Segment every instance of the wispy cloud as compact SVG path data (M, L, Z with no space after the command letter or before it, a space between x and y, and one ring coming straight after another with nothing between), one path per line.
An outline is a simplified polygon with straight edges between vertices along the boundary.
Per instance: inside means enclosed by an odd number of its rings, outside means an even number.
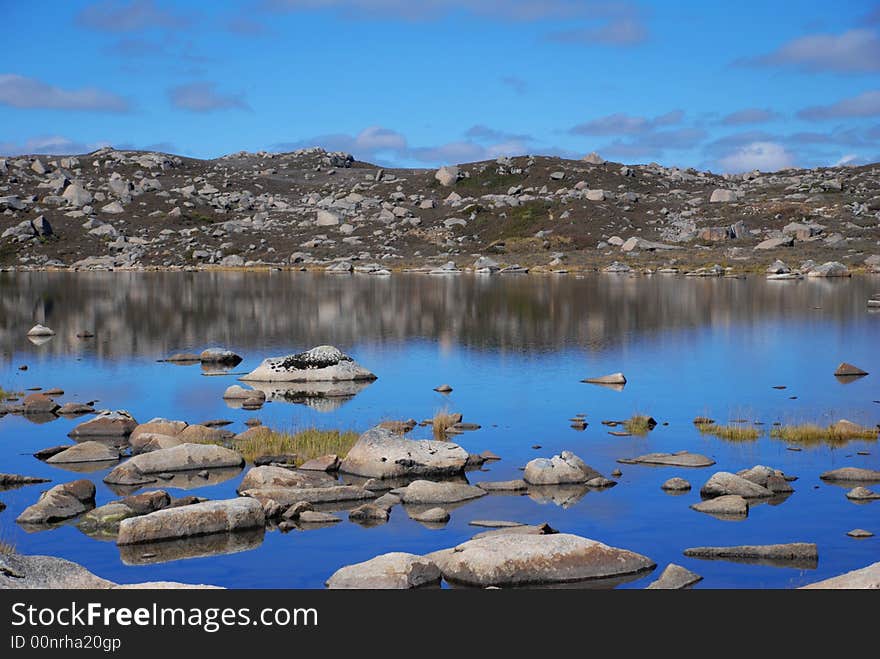
M463 135L467 138L482 141L492 141L497 142L508 141L527 142L534 141L531 135L519 133L513 133L489 127L483 124L478 124L469 128Z
M520 77L513 75L509 75L501 78L501 83L509 87L518 94L525 94L528 88L528 83Z
M781 117L778 113L769 109L763 108L746 108L726 115L721 119L720 124L728 126L737 126L751 124L767 123Z
M251 110L242 93L232 94L223 94L216 90L216 83L204 81L199 81L173 87L168 90L168 96L172 105L176 108L192 112L205 113L219 110L236 109Z
M797 113L798 117L806 120L817 121L832 119L880 116L880 90L872 90L856 96L844 99L829 105L821 105L805 108Z
M130 103L121 96L92 87L71 90L58 87L39 80L14 74L0 74L0 105L24 109L43 109L85 111L98 111L119 113L130 111Z
M563 43L611 45L614 46L631 46L640 44L648 40L648 29L642 21L633 17L614 19L598 26L579 28L554 32L547 35L547 40Z
M766 55L738 60L738 64L752 66L767 66L790 67L810 72L867 73L880 71L880 37L875 30L867 29L854 29L840 34L820 34L806 35L788 42L775 51Z
M795 156L782 145L774 142L751 142L736 149L718 160L724 172L738 173L757 169L768 172L793 167L795 163Z
M154 0L132 0L128 2L121 2L110 0L103 0L88 5L77 14L76 21L81 26L99 31L119 33L124 32L135 32L157 28L169 30L185 29L193 23L193 17L160 8Z
M683 120L685 113L681 110L675 110L652 118L641 116L634 116L623 113L616 113L585 122L572 127L568 132L579 135L631 135L647 133L662 127L678 124Z

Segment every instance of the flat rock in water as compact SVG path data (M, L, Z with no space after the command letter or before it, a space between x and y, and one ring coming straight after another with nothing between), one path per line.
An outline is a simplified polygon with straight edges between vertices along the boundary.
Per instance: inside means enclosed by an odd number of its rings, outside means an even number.
M563 583L636 574L653 569L656 564L648 558L633 552L608 546L596 541L570 534L536 535L508 533L473 539L454 548L436 552L426 556L437 564L445 579L449 582L481 587Z
M828 579L810 584L801 588L806 589L880 589L880 561L864 568L853 571Z
M357 486L336 485L331 487L309 488L290 488L268 487L240 491L241 496L253 498L263 503L274 501L283 506L290 506L300 502L308 502L314 504L369 500L377 497L374 493Z
M880 482L880 471L870 469L851 467L846 467L824 472L819 476L823 480L833 482Z
M689 506L695 511L724 516L739 516L744 517L748 515L749 505L746 499L738 495L724 495Z
M441 577L440 570L433 562L417 555L399 552L395 552L381 555L367 561L338 569L327 581L326 586L330 589L406 589L439 584Z
M157 474L209 469L239 467L244 465L244 458L235 451L220 446L185 443L173 447L140 454L117 466L103 479L106 483L122 485L135 485L155 482Z
M512 528L521 526L525 525L520 522L507 521L503 520L471 520L468 525L489 528Z
M247 389L238 385L230 385L224 392L223 399L228 400L246 400L254 398L265 400L266 396L265 392L261 390L251 389Z
M683 567L676 564L669 564L663 571L658 579L649 584L646 589L657 589L676 590L686 588L702 580L704 578Z
M61 406L56 412L58 414L63 416L70 415L81 415L96 412L93 406L85 404L72 402L68 402Z
M92 437L128 437L139 423L125 410L102 410L95 417L76 426L68 435L75 438Z
M360 523L368 523L386 522L390 519L389 509L378 505L374 502L360 505L349 512L349 520Z
M671 466L688 467L707 467L715 464L715 461L708 457L686 451L672 453L652 453L643 455L633 458L626 458L618 459L617 462L625 464L641 464Z
M862 369L849 363L844 362L839 365L833 374L838 377L855 377L868 375L868 373Z
M862 486L858 486L853 488L846 493L846 497L851 500L864 501L880 499L880 493L874 491L868 488Z
M661 486L662 490L676 492L682 492L690 490L692 486L687 480L677 477L667 479Z
M372 478L384 479L408 476L427 476L432 477L461 474L469 458L466 450L454 443L442 441L406 439L386 429L375 427L362 434L341 463L340 471L351 474Z
M339 458L336 454L327 454L329 455L320 456L307 461L300 465L299 469L306 471L333 472L337 471L339 469L341 462Z
M700 491L701 496L708 498L726 495L738 495L744 498L767 498L773 495L771 491L738 475L727 472L716 472L703 486Z
M623 373L621 372L590 378L588 378L581 381L587 383L600 384L621 385L625 385L627 381Z
M95 504L95 485L89 480L84 479L58 485L41 494L37 502L24 510L15 521L22 524L47 524L61 521L74 517L93 508Z
M36 484L50 482L51 479L36 477L25 476L16 474L0 473L0 487L5 488L10 488L33 484Z
M89 440L72 446L48 458L46 462L50 464L83 463L93 462L114 461L119 460L119 453L118 449L101 442Z
M355 362L352 358L333 346L318 346L306 352L280 357L266 359L254 370L240 379L244 381L273 382L301 382L375 380L375 375Z
M490 492L522 492L528 490L528 485L524 480L518 479L517 480L503 481L485 481L476 483L475 486Z
M179 507L168 508L145 515L122 520L119 526L118 545L127 545L193 536L202 536L217 533L227 533L265 527L265 518L262 506L253 499L239 497L234 499L215 501L210 501Z
M460 483L435 482L424 480L418 480L409 484L401 493L401 499L404 504L418 504L451 503L478 498L486 495L486 491L477 487Z
M864 529L854 529L847 532L847 535L854 538L865 538L872 537L875 535L874 533Z
M51 414L56 412L60 407L53 399L43 393L33 393L28 395L21 401L22 413L26 415L31 414Z
M549 459L543 458L537 458L526 464L523 476L524 481L533 485L550 485L586 482L597 477L601 477L600 473L585 463L576 455L568 451L563 452Z
M689 548L683 551L685 556L709 559L719 558L744 559L765 559L775 561L818 561L818 546L813 543L789 543L785 544L759 545L754 546L746 545L740 546L714 547L710 546Z
M311 524L318 525L333 524L341 522L341 518L330 513L308 510L300 513L297 520L299 524Z
M27 336L31 337L35 337L54 336L55 332L51 329L47 327L40 324L37 324L30 329L27 333Z

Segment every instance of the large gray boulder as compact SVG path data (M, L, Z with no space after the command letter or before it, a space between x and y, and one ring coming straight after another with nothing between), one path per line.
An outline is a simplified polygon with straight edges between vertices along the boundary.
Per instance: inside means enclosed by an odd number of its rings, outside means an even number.
M416 505L423 504L452 503L481 497L487 494L486 490L463 483L435 482L424 480L416 480L403 489L400 495L403 503Z
M340 471L351 474L373 478L385 479L408 476L419 476L434 477L461 474L469 456L466 450L454 443L441 441L407 439L377 426L362 434L340 465Z
M845 277L850 276L848 268L844 265L838 262L827 262L809 270L807 273L807 277Z
M461 173L458 166L443 166L435 172L435 176L434 177L442 186L447 187L453 186L461 177Z
M129 441L132 442L138 438L142 434L155 434L175 437L185 430L188 425L185 421L171 420L160 418L154 418L147 422L137 425L132 431L129 437Z
M308 351L286 356L266 359L254 370L241 378L242 381L267 382L302 382L376 380L375 375L355 362L352 358L333 346L318 346Z
M704 484L700 491L701 496L707 498L728 495L738 495L744 498L765 498L773 496L773 492L766 488L735 474L727 472L717 472Z
M21 524L48 524L65 520L79 515L93 508L95 504L95 485L89 480L83 479L55 486L41 494L37 502L24 510L19 516L16 521Z
M585 463L579 457L568 451L563 451L560 455L556 455L549 459L539 458L532 460L527 464L524 471L523 480L532 485L553 485L569 483L582 483L602 475Z
M723 495L689 506L694 510L720 516L739 517L744 517L748 515L749 505L746 499L738 495Z
M327 580L326 585L329 589L406 589L439 584L441 577L440 570L433 562L417 555L400 552L393 552L378 556L367 561L342 567Z
M103 480L107 483L121 485L138 485L157 481L155 474L211 469L240 467L244 465L244 458L237 452L220 446L185 443L173 447L140 454L117 466Z
M611 547L593 540L570 534L530 534L502 533L470 540L454 548L436 552L426 556L438 565L445 579L449 582L481 587L563 583L626 576L654 569L655 563L648 558L627 550Z
M126 545L218 533L227 533L265 527L265 518L263 509L259 502L253 499L240 497L234 499L203 502L186 506L164 509L142 516L125 519L120 522L117 544Z
M113 587L113 582L100 578L79 564L56 557L37 555L23 555L15 553L13 554L0 554L0 589L85 589L94 590Z

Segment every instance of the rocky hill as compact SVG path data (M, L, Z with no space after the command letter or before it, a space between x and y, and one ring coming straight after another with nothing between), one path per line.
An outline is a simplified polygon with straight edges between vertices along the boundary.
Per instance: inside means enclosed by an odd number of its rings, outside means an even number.
M880 270L880 165L725 175L646 164L629 166L605 161L594 153L579 161L537 156L506 158L432 170L384 168L356 161L351 155L314 148L287 153L235 153L212 160L197 160L168 154L104 149L80 156L23 156L0 159L0 266L9 268L229 268L271 266L380 271L412 267L437 267L452 260L458 266L497 268L514 264L541 270L604 268L617 261L619 270L720 265L740 270L765 267L777 258L796 268L804 261L838 261L852 270Z

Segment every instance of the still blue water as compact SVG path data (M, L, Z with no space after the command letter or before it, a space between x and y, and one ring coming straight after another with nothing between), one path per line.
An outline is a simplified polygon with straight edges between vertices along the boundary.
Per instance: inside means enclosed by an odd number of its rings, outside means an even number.
M367 529L346 520L333 527L283 533L272 529L248 551L148 565L125 565L114 542L91 539L72 525L28 534L13 521L49 484L1 492L0 537L23 553L56 555L81 563L101 577L120 582L167 580L256 588L318 588L339 567L391 551L425 553L458 544L481 530L467 524L477 518L539 523L643 553L658 563L658 571L621 587L643 588L671 561L705 576L699 588L789 588L880 561L879 537L856 540L845 534L857 526L880 534L880 502L859 505L846 500L844 488L819 481L820 472L845 465L880 469L877 441L857 441L838 448L818 445L795 452L765 434L755 442L733 443L698 433L691 422L696 415L775 422L830 422L843 417L874 426L880 419L880 315L865 310L866 297L880 289L880 278L839 281L767 282L763 280L592 277L438 278L406 274L389 278L319 276L296 273L0 274L0 385L8 390L57 387L66 390L61 402L98 400L97 408L128 409L140 423L157 416L196 422L225 417L237 433L253 415L271 427L324 427L362 431L385 419L428 418L444 407L483 427L454 438L471 453L490 449L504 458L468 476L469 481L518 479L527 460L569 449L607 476L618 466L623 473L616 488L590 492L568 507L523 496L490 495L453 509L449 524L430 530L395 507L389 523ZM253 413L228 407L220 397L237 375L204 376L200 367L157 362L171 353L222 344L245 357L233 373L246 373L266 358L328 343L339 346L379 378L336 409L323 412L301 404L274 402ZM794 494L780 505L755 504L744 521L724 521L688 509L714 471L736 471L758 463L798 476ZM54 484L85 476L96 481L98 505L119 498L100 481L107 470L80 475L36 460L33 451L70 441L65 435L82 419L35 424L20 416L0 416L0 471L52 478ZM807 570L686 558L681 551L697 545L757 544L812 541L819 545L819 567ZM617 465L617 458L685 449L709 455L718 463L706 469ZM600 420L625 418L635 413L651 414L662 424L644 437L612 437ZM620 392L579 382L582 378L623 370L629 382ZM234 497L241 476L187 493L217 499ZM842 384L831 375L841 361L854 362L872 375ZM662 492L659 484L675 475L689 479L694 489L678 497ZM32 345L24 334L37 321L59 333L44 345ZM583 412L590 426L582 433L569 427L569 417ZM74 337L79 329L94 329L97 338L86 341ZM442 382L454 386L449 396L431 390ZM412 436L429 439L431 430L422 427Z

